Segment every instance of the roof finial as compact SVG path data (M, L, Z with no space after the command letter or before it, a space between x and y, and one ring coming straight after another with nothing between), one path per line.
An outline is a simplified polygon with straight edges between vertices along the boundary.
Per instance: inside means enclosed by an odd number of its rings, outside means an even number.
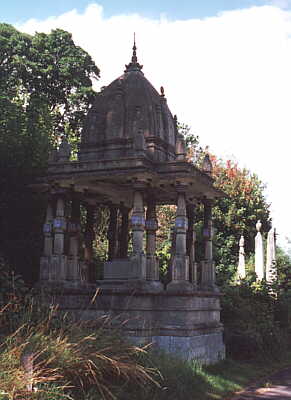
M126 65L126 69L125 72L134 71L141 71L141 70L143 66L138 63L136 52L137 48L136 46L136 42L135 31L134 34L134 40L133 49L132 47L133 52L130 64Z
M135 31L134 34L134 44L132 50L133 48L132 63L136 64L137 63L136 48L137 50L136 46L135 35Z

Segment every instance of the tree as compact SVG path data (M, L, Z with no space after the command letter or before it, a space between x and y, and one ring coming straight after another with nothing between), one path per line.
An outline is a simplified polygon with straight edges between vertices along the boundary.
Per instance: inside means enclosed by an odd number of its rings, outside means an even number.
M95 98L91 79L98 78L99 70L89 55L74 43L70 33L57 29L49 34L39 33L32 36L20 32L10 25L0 23L0 180L1 184L0 205L0 252L16 271L22 274L27 281L32 282L37 279L38 267L42 243L41 232L45 208L43 200L31 191L28 185L46 170L49 146L59 141L60 135L65 134L71 139L78 136L85 114Z
M254 247L256 231L255 227L257 220L261 220L262 224L262 232L268 232L271 227L270 206L267 202L264 196L264 191L265 187L256 175L244 168L239 168L238 163L231 160L223 161L212 155L213 175L216 180L215 185L220 189L225 192L226 197L217 200L213 212L216 231L215 240L215 255L217 266L217 271L222 282L231 278L235 273L238 260L238 242L241 235L245 236L245 251L247 256L254 252Z
M271 228L271 223L269 205L264 196L264 191L265 187L256 175L251 173L249 170L239 168L238 163L231 160L224 161L211 154L213 169L213 176L215 179L215 186L223 191L226 196L216 201L213 210L213 221L215 229L215 233L213 242L218 284L222 284L231 280L235 276L238 260L238 243L241 235L245 235L245 245L246 255L249 256L254 252L254 239L256 232L255 224L259 218L262 223L262 231L266 232ZM184 124L179 124L179 131L183 134L188 150L188 159L193 162L196 166L201 167L206 150L201 147L199 143L199 137L192 134L189 127ZM170 247L169 238L165 233L163 222L173 220L175 211L173 207L162 206L159 211L159 220L162 221L159 231L158 246L159 253L163 255ZM202 245L203 213L203 207L198 205L196 209L196 218L197 246L196 251L198 259L202 259L204 250Z
M33 36L21 33L8 24L0 24L0 47L1 51L0 62L0 73L1 91L7 94L10 99L21 98L28 103L36 98L46 102L53 118L53 129L55 135L64 134L78 134L81 127L87 111L94 99L95 93L92 88L92 79L98 79L100 71L88 53L74 44L71 34L60 29L53 30L50 34L37 33Z

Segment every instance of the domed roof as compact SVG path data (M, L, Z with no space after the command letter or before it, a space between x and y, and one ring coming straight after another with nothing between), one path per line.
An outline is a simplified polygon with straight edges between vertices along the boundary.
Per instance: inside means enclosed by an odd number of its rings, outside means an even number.
M136 55L136 46L134 42L131 62L126 67L124 74L115 80L100 92L88 113L81 136L81 142L79 156L80 161L103 159L113 159L122 157L143 156L159 161L173 160L176 158L175 149L177 138L177 132L176 121L169 110L162 87L160 95L145 77L142 71L142 66L138 63Z

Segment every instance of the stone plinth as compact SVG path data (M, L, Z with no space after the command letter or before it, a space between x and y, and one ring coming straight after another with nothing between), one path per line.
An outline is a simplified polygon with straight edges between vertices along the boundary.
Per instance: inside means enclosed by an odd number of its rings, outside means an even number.
M223 328L220 322L220 295L212 292L198 292L188 293L159 291L150 293L142 289L129 290L126 281L120 282L110 289L105 282L100 286L100 291L92 305L91 300L94 294L93 286L81 289L64 289L58 293L54 292L53 297L63 311L72 312L78 317L85 320L96 320L102 316L107 315L111 317L113 326L117 325L122 326L125 337L129 338L133 343L141 345L151 343L158 348L188 360L195 359L207 364L216 362L225 357L225 348L222 337Z
M139 255L135 255L128 259L116 259L112 261L106 262L104 264L104 280L112 280L139 279L141 276L145 278L146 268L146 259L145 255L141 254Z

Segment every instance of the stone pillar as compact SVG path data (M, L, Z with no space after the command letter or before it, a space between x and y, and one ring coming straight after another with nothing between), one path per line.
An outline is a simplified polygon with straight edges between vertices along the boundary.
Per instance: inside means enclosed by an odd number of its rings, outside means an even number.
M131 257L131 266L133 275L138 279L146 280L146 259L143 248L143 241L145 226L143 195L140 190L135 190L133 197L133 208L131 220L132 230L132 243L133 253Z
M117 254L117 245L118 225L118 209L115 205L110 205L109 208L110 214L109 219L109 223L107 236L108 240L108 261L111 261L116 258Z
M275 282L276 282L277 278L276 255L276 251L275 234L275 230L276 229L272 228L271 229L268 233L267 240L267 249L266 270L266 281L271 284Z
M202 270L201 279L201 284L202 288L208 290L212 290L216 288L215 283L215 267L213 259L213 255L212 240L213 236L212 215L212 200L206 199L204 202L204 223L203 227L204 249L204 259L201 263Z
M53 222L54 238L53 255L52 259L51 272L51 279L54 280L62 281L66 280L67 276L67 257L65 254L65 235L67 230L66 211L66 200L65 193L56 193L56 216Z
M156 232L158 228L158 225L156 213L156 207L155 202L153 199L148 202L146 218L145 226L146 228L146 248L147 268L146 279L152 281L159 281L159 268L158 261L156 257Z
M245 263L245 259L244 242L244 236L242 235L239 242L239 260L237 273L238 277L237 275L238 280L243 279L246 277Z
M86 204L86 222L84 236L84 242L85 246L84 251L84 262L82 267L81 276L81 280L84 281L94 282L96 279L96 272L93 263L93 242L95 238L94 223L94 218L95 206L90 204Z
M53 252L53 234L52 230L53 218L53 205L51 199L49 199L47 207L46 217L45 222L43 227L44 239L44 245L43 254L41 258L40 265L40 279L41 281L50 279L50 271L51 259Z
M43 255L46 256L51 256L53 253L53 238L52 233L53 213L53 207L52 202L50 199L47 206L46 218L43 231L44 231L44 248Z
M189 281L189 258L186 253L186 234L188 227L188 220L186 216L186 203L185 194L180 192L178 195L176 217L175 223L176 239L176 247L172 265L172 278L171 282L167 286L167 290L178 291L193 291L193 285Z
M129 209L123 206L123 205L120 207L121 219L121 224L118 237L118 258L122 259L127 258L128 254L129 231Z
M196 233L194 229L194 214L195 206L191 204L190 203L187 207L188 228L186 238L186 242L187 254L189 257L189 280L193 285L195 288L197 285L197 264L195 258L195 251Z
M80 224L80 202L78 198L73 195L71 209L71 216L68 228L69 234L70 235L69 242L69 246L68 269L68 280L75 281L80 281L81 278L80 273L80 260L79 256L80 238L81 227Z
M57 197L56 210L56 217L54 220L54 233L55 231L54 240L54 254L58 255L62 255L64 254L65 246L65 233L67 225L65 215L65 197L61 195Z
M171 281L172 277L173 262L176 252L176 230L174 226L170 228L169 237L171 245L170 252L170 259L168 264L168 268L165 280L166 285L167 284Z
M257 280L261 280L264 279L264 256L263 241L262 236L260 231L262 225L259 219L256 225L257 233L257 234L255 238L255 271L257 276Z

